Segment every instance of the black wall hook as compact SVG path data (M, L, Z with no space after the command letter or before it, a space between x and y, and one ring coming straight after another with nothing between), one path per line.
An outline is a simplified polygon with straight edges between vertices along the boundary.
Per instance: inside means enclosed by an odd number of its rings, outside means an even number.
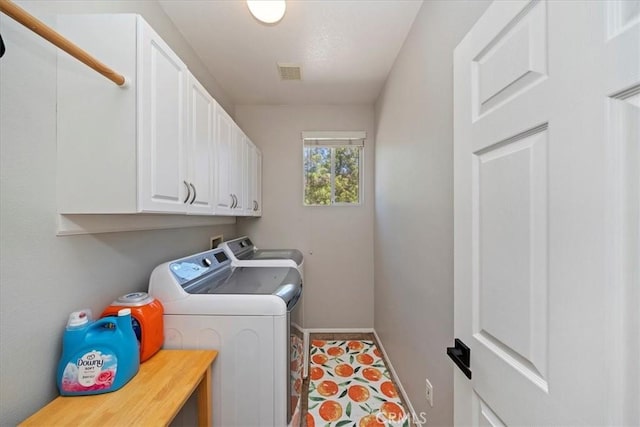
M0 56L1 58L4 54L6 49L4 43L2 39L2 37L0 34Z

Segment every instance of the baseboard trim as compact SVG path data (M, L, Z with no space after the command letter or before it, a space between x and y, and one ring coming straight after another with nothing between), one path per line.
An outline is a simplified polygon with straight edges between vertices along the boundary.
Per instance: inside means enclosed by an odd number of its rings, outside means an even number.
M374 328L308 328L302 329L310 334L313 333L375 333Z
M420 419L417 415L407 394L402 384L398 375L393 366L390 358L387 353L379 336L375 330L372 331L379 345L380 349L384 356L384 357L388 364L389 369L395 382L397 383L398 389L407 405L409 413L412 414L412 420L410 420L410 425L415 424L416 426L420 426L424 425L420 421Z

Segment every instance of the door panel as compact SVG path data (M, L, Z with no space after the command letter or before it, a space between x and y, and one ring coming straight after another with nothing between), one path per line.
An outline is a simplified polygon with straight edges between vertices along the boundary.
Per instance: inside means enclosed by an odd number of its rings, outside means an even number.
M475 392L473 395L473 412L475 417L474 421L474 425L485 427L505 427L506 425L478 395Z
M519 12L487 45L483 47L471 63L472 69L472 80L474 121L484 114L511 99L547 76L547 49L546 4L542 2L532 2Z
M472 167L473 205L473 240L479 244L473 248L473 263L478 266L473 276L473 336L496 356L513 367L546 391L547 351L547 220L547 184L546 161L547 128L541 128L487 148L474 154Z
M639 424L639 317L633 308L640 304L638 282L640 187L640 113L637 100L640 89L640 2L524 1L493 3L454 52L455 335L471 347L471 382L457 370L454 376L456 425L587 425ZM586 390L607 390L591 394Z

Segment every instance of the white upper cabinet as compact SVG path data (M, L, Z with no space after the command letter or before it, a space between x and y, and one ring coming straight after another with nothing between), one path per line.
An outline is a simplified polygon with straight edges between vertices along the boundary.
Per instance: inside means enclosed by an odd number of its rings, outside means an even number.
M57 147L58 181L58 213L134 213L138 212L187 213L189 190L182 181L190 182L187 137L187 96L188 70L180 59L140 16L125 14L99 15L72 15L59 17L59 31L125 75L126 85L120 88L63 52L58 53L58 124Z
M59 31L126 76L126 85L120 88L63 52L58 54L58 108L57 163L58 212L64 214L133 213L140 212L209 215L253 215L253 202L247 199L251 180L248 176L249 140L226 112L191 74L183 62L140 16L127 14L99 14L59 16Z

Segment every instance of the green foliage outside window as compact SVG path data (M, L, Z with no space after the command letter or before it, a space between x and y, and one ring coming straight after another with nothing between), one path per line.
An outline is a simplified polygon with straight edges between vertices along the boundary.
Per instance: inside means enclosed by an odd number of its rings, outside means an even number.
M360 204L360 166L362 146L335 146L331 147L313 146L304 146L304 172L305 176L304 205Z

